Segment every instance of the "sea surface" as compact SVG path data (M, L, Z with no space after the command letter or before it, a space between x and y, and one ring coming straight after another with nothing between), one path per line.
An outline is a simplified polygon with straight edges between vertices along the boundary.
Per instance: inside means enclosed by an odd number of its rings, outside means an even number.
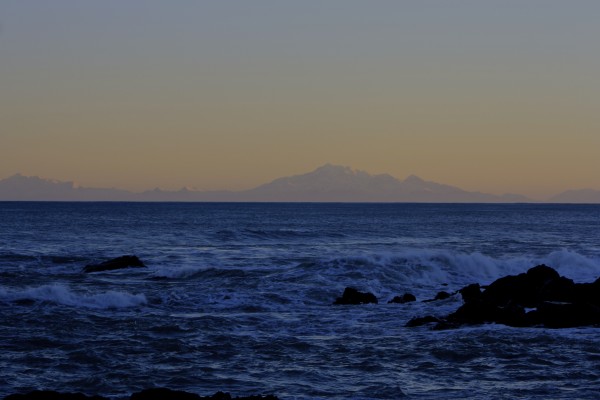
M485 284L505 275L521 273L542 262L577 282L591 282L600 276L600 205L365 204L68 203L0 202L0 397L40 389L98 394L118 399L145 388L164 387L209 395L221 390L237 395L274 394L281 399L568 399L600 398L600 328L553 329L508 327L492 324L440 331L428 327L406 328L406 322L416 316L449 314L463 303L459 295L431 303L421 303L441 290L451 292L473 282ZM81 271L85 265L128 254L137 255L148 267L87 274ZM333 307L332 302L349 286L376 294L380 304ZM391 297L413 292L419 302L406 304L386 304Z

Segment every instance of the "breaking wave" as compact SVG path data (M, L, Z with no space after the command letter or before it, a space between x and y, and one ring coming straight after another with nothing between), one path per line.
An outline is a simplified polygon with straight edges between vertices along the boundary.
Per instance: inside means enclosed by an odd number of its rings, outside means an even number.
M126 292L110 291L93 294L76 293L66 286L58 284L51 284L17 290L0 287L0 300L11 302L28 301L47 302L74 307L80 307L94 309L112 309L134 307L146 304L147 300L144 294L131 294Z

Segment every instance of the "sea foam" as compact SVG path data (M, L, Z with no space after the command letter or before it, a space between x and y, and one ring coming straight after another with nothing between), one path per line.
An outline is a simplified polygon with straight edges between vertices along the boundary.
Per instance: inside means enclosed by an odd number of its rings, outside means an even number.
M8 289L4 287L0 287L0 300L7 301L19 301L28 300L53 303L62 305L95 309L108 309L125 308L138 306L148 303L144 294L131 294L126 292L110 291L98 293L78 293L73 291L67 286L59 284L50 284L36 287L30 287L22 289Z
M385 283L399 282L426 287L438 287L442 284L462 285L475 282L487 284L503 276L520 274L539 264L545 264L557 270L560 274L577 282L590 282L600 278L600 258L581 254L570 250L558 250L542 256L524 254L519 256L492 256L477 252L470 253L439 249L404 249L399 251L370 253L366 252L356 253L343 257L332 257L312 263L312 272L327 276L333 282L343 278L367 281L375 279ZM302 266L310 268L310 263Z

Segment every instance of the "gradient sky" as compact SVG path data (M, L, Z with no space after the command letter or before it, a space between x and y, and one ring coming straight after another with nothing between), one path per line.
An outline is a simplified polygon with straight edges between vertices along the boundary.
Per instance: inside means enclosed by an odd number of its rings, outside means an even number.
M389 173L403 180L409 173L434 181L491 193L517 192L539 198L568 189L600 186L600 1L484 1L352 1L258 1L161 1L1 0L0 5L0 179L17 173L78 182L83 185L140 190L153 188L246 189L282 176L304 173L328 162L377 173Z

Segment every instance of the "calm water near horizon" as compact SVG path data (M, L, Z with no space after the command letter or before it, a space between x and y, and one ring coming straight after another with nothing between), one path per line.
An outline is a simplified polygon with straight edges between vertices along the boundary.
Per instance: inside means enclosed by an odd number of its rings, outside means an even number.
M427 327L405 328L406 322L415 316L448 314L463 303L459 295L433 303L386 304L393 297L410 291L420 300L432 298L439 290L454 291L473 282L485 284L508 274L518 274L542 262L577 282L590 282L600 277L600 205L518 204L352 204L274 203L80 203L0 202L0 396L40 389L81 392L121 398L145 388L160 386L208 395L223 389L235 395L274 394L283 399L393 399L397 398L542 399L598 398L600 391L600 328L550 329L486 325L434 332ZM127 254L139 256L149 268L83 274L83 266ZM380 304L359 306L331 306L347 285L376 294Z

